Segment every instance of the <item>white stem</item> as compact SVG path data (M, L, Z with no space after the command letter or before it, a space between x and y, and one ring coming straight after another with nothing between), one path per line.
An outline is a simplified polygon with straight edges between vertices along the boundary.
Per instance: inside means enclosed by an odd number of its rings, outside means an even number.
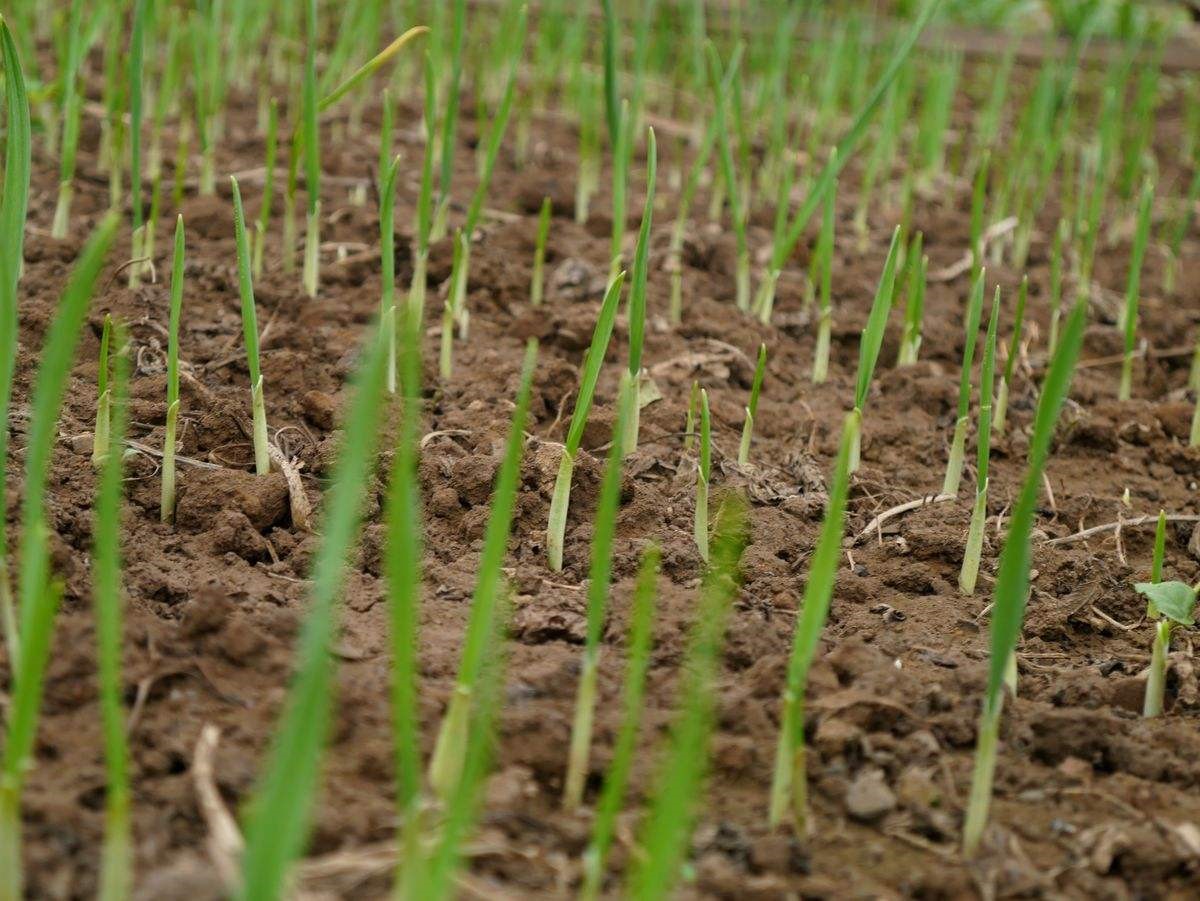
M753 431L754 419L753 415L747 407L745 411L746 415L744 423L739 449L738 460L739 465L746 466L749 462L749 456Z
M821 384L827 379L829 355L831 340L832 313L826 309L821 311L819 322L817 339L814 354L812 373L812 380L814 384Z
M455 689L441 724L430 763L428 776L430 784L440 798L447 799L456 788L463 771L469 734L472 693L469 687L458 685Z
M1006 424L1007 409L1009 398L1009 383L1007 379L1001 379L993 412L992 429L996 435L1003 435Z
M985 482L977 492L972 514L959 580L959 587L963 594L972 595L976 585L983 542L987 503L987 483Z
M964 460L966 435L968 424L968 418L964 416L958 419L956 423L942 489L940 493L953 495L957 494L961 479Z
M549 565L552 571L558 572L562 570L563 545L573 477L574 457L568 450L564 448L551 499L547 531L547 551Z
M587 764L592 736L599 660L599 649L587 649L585 653L576 700L576 704L569 750L568 765L564 786L563 807L568 810L578 808L582 803L587 771Z
M994 779L1002 702L998 699L993 710L986 705L980 721L971 787L963 834L964 855L970 859L978 850L988 818Z
M109 450L110 424L111 420L111 392L107 390L98 398L97 411L93 439L92 463L95 468L101 467L107 457Z
M319 229L320 201L307 215L304 263L302 279L305 290L309 297L316 297L318 288L319 270Z
M1161 715L1163 710L1167 668L1167 658L1170 644L1171 620L1162 619L1157 623L1152 649L1152 658L1145 691L1143 711L1143 717L1153 717Z
M260 475L268 474L270 470L270 460L268 446L268 434L263 389L263 378L261 374L251 391L253 422L253 438L256 473Z
M177 399L169 407L167 412L162 461L162 481L160 505L160 520L166 524L174 520L176 489L176 431L180 403Z

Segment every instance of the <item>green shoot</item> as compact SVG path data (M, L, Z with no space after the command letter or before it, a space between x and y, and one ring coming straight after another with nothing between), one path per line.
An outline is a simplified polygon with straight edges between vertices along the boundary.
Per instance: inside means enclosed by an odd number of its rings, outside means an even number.
M425 92L425 104L424 111L426 128L425 145L422 159L421 178L416 210L414 260L413 274L408 299L409 318L413 319L418 332L423 321L427 280L427 268L429 247L433 222L433 174L435 150L434 124L436 120L436 79L431 54L426 51L424 70Z
M468 760L468 740L473 709L477 706L489 637L494 631L501 591L502 567L514 509L520 463L524 442L524 430L537 354L537 343L531 339L526 348L517 399L503 461L497 476L459 668L456 684L438 734L428 774L429 782L441 799L450 798L459 784Z
M285 893L289 870L304 847L320 775L321 760L332 717L335 656L331 653L338 627L338 606L348 558L358 535L364 488L372 468L377 435L376 420L383 402L386 347L372 331L345 420L345 435L325 501L324 536L313 562L310 604L299 640L297 665L260 782L247 808L245 824L246 845L242 863L241 899L279 898ZM235 183L234 195L240 205Z
M923 235L918 231L913 238L906 257L908 274L904 323L897 366L914 365L917 361L922 340L927 259L923 254Z
M622 703L622 719L613 749L612 759L597 803L591 841L584 855L584 884L579 895L582 901L593 901L599 894L605 864L615 831L617 816L624 802L641 720L653 635L653 624L656 596L656 583L661 555L657 547L651 546L643 554L634 590L627 645L627 664Z
M105 833L101 862L99 897L104 901L119 901L129 897L132 889L132 851L130 835L130 796L125 716L122 711L123 688L121 679L122 609L120 566L120 511L123 488L123 448L126 429L129 373L123 330L118 327L115 331L117 352L114 361L112 396L111 440L116 451L108 455L104 463L96 500L94 518L93 585L98 649L99 693L103 727L107 783Z
M176 222L172 268L168 336L167 373L167 409L162 462L162 479L160 505L160 519L164 522L174 521L176 490L176 436L180 408L179 389L179 335L183 290L185 243L183 218L180 213Z
M255 226L255 238L253 252L253 278L261 278L264 264L266 237L271 215L274 190L275 173L278 151L278 99L273 97L269 100L269 108L267 125L264 178L259 213Z
M109 353L112 325L111 316L106 314L103 323L100 344L98 366L97 393L97 411L93 436L92 464L94 468L99 469L108 455L111 420L111 392L108 384L109 372Z
M1150 582L1155 583L1161 582L1165 551L1167 524L1165 510L1161 510L1156 525L1151 565ZM1147 619L1154 619L1158 616L1153 602L1148 600L1145 615Z
M980 720L971 790L963 833L964 851L969 858L977 851L985 828L990 805L1006 679L1020 635L1028 596L1032 558L1030 536L1033 530L1044 469L1061 407L1068 393L1082 341L1087 315L1086 303L1076 303L1068 319L1044 380L1035 418L1029 450L1026 477L1010 515L1007 537L1001 554L993 596L990 661L987 688Z
M1061 219L1055 231L1051 250L1050 267L1050 305L1051 315L1048 334L1048 352L1051 356L1056 351L1062 313L1063 257L1063 249L1069 227L1067 220Z
M690 451L696 439L696 416L699 405L701 388L698 380L693 380L689 395L689 399L686 413L683 446L685 452Z
M302 110L306 189L308 199L304 262L302 281L309 298L317 295L319 272L320 158L317 122L317 91L316 68L317 36L317 0L306 0L306 50L302 94Z
M980 388L980 403L977 436L977 470L976 493L959 579L960 590L967 595L973 595L978 575L987 508L990 448L992 421L995 355L1000 304L1000 289L997 285L990 315L981 367Z
M803 205L792 220L783 241L776 243L771 256L768 279L773 283L797 244L812 216L842 169L847 163L864 136L874 114L926 26L940 5L941 0L929 0L916 17L909 31L905 34L871 92L825 166L814 180ZM760 309L769 305L769 298L760 302Z
M7 522L7 481L10 402L18 347L18 287L24 260L24 234L28 200L31 165L31 133L29 103L22 69L13 37L6 21L0 15L0 48L5 76L4 92L6 115L5 161L2 194L0 198L0 460L5 462L0 479L0 524ZM12 668L16 668L18 640L17 627L7 566L8 551L6 529L0 526L0 625L3 629Z
M414 26L397 37L386 47L357 69L340 84L318 101L316 108L317 113L325 112L356 87L364 82L390 62L398 55L401 49L411 41L429 32L429 28L425 26Z
M638 846L645 852L636 858L627 896L634 898L669 898L690 840L707 764L708 742L713 722L716 693L714 683L719 672L727 618L740 584L740 560L746 541L746 513L740 502L730 499L719 508L712 561L705 574L697 616L690 638L683 670L688 674L672 731L669 750L663 762L650 809L642 825Z
M963 468L971 391L971 374L982 309L986 272L981 269L975 278L968 305L965 329L965 338L955 427L941 494L957 495Z
M397 178L401 157L397 156L387 168L381 183L380 214L381 252L381 304L380 321L388 348L387 372L385 380L388 393L394 394L396 389L396 340L398 325L395 298L394 204Z
M1182 581L1135 583L1135 590L1147 598L1148 609L1153 611L1153 618L1157 620L1152 648L1151 662L1144 697L1143 716L1148 718L1162 715L1167 671L1167 660L1170 649L1171 636L1175 626L1191 627L1194 623L1196 596L1196 589Z
M396 762L398 806L407 830L415 828L419 818L413 810L420 793L421 771L417 693L417 643L420 600L422 539L420 489L418 478L421 398L421 359L418 322L405 315L398 324L402 339L400 357L401 389L403 397L399 438L395 447L385 509L387 536L385 567L388 590L393 661L392 699Z
M633 382L634 401L632 415L626 420L626 428L621 440L624 455L632 453L637 449L639 431L641 402L640 391L645 324L649 245L656 185L657 157L657 146L654 130L650 128L647 137L647 175L646 198L635 253L628 307L629 331L629 353L628 370Z
M580 385L551 499L546 543L549 566L555 572L561 571L564 538L575 462L582 440L600 372L603 364L615 320L625 273L622 272L610 283L601 306L585 361Z
M867 322L860 339L858 369L854 408L861 422L883 339L895 291L896 260L901 242L901 232L898 226L894 231L885 264ZM850 473L857 471L860 462L861 428L856 428L853 433L853 442L850 454Z
M766 343L761 343L759 348L756 367L753 379L749 401L745 409L746 414L739 448L738 463L744 466L748 464L753 430L759 397L765 372L767 353Z
M237 180L230 176L234 207L234 219L243 330L251 388L253 427L253 442L256 472L261 476L270 472L270 459L263 384L259 356L259 340L247 237L242 202Z
M143 70L146 8L147 0L134 0L132 10L132 22L129 53L130 170L131 174L130 193L132 216L132 255L135 261L129 268L129 283L132 288L138 286L144 263L137 258L143 253L144 231L141 160L143 105Z
M832 266L835 238L834 234L837 187L836 180L826 195L821 227L814 256L814 264L819 282L818 301L819 310L818 329L812 369L812 380L814 384L821 384L827 379L832 327Z
M1014 317L1013 333L1009 344L1003 372L996 398L992 429L998 435L1002 435L1005 429L1010 387L1020 349L1024 318L1028 294L1028 276L1024 276L1020 284L1017 305Z
M440 162L438 200L432 226L432 241L440 240L446 233L446 217L449 204L451 183L453 174L457 124L459 107L466 11L466 0L455 0L451 31L450 79L442 105L442 131L440 141Z
M1132 389L1132 373L1137 329L1141 271L1147 245L1153 204L1154 189L1152 183L1147 181L1142 190L1135 235L1132 249L1126 296L1121 321L1124 332L1124 351L1118 398L1123 401L1130 400Z
M619 89L617 82L617 21L613 0L602 0L603 20L603 66L605 114L615 162L619 155L617 151L622 142L621 133L627 116L618 103Z
M0 898L22 898L20 797L26 773L31 769L43 683L61 588L49 573L50 553L46 503L46 489L52 451L58 436L58 420L77 343L98 276L113 242L120 219L116 213L107 214L85 246L59 302L44 343L32 395L32 413L26 445L19 567L20 630L18 652L11 664L12 681L0 773ZM15 50L8 27L0 19L0 41L7 62L15 59Z
M587 628L563 793L563 807L568 810L578 808L582 803L591 742L603 631L607 612L612 566L613 541L620 498L622 459L619 437L632 409L635 398L632 377L623 372L618 403L618 412L599 494L593 530L587 604Z
M774 827L782 823L790 808L798 835L806 834L808 800L804 737L805 701L809 670L814 659L830 606L841 549L844 515L848 497L853 448L858 445L861 414L857 409L849 412L845 417L825 515L811 561L800 616L796 626L782 702L781 730L777 747L770 797L769 824Z
M700 424L699 441L699 457L694 522L694 537L701 559L707 562L709 558L709 519L708 514L709 486L711 474L711 427L709 401L706 389L701 389L699 397Z
M613 150L612 215L612 224L610 254L610 279L622 266L622 260L625 226L628 183L628 176L633 138L631 131L632 125L627 101L622 101L620 108L620 119Z
M707 46L709 85L713 99L719 156L724 183L729 200L737 249L735 284L737 308L745 312L750 310L750 259L746 233L747 205L744 200L736 171L731 141L729 117L727 106L728 93L722 87L720 60L714 47L710 42Z
M530 292L530 301L532 306L536 307L542 304L544 289L544 271L547 242L552 210L550 197L545 197L540 208L536 234L533 268Z
M61 75L63 116L60 161L60 177L55 212L51 228L51 237L61 240L67 236L72 202L82 104L82 94L79 83L79 67L85 50L82 22L83 0L72 0L68 13L67 36L67 46L64 70Z
M982 161L976 172L973 185L970 226L971 280L975 280L983 267L983 223L987 191L987 183L990 166L990 152L985 151Z

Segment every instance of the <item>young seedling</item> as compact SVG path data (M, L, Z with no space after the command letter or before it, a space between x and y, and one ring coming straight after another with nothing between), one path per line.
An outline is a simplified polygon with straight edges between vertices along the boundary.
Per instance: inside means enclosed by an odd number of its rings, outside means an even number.
M393 395L396 390L396 373L397 369L396 340L399 327L395 299L395 265L394 204L397 178L401 157L397 156L385 171L381 186L380 211L381 257L381 298L380 321L388 348L388 362L385 380L388 393Z
M319 277L320 155L317 121L318 109L316 70L317 34L317 0L309 0L306 4L306 49L304 73L302 88L302 110L306 189L308 199L304 261L302 280L308 297L316 297Z
M746 414L739 449L738 464L744 466L749 463L750 448L758 402L764 376L767 356L766 343L761 343L759 349L756 367L753 379L749 401L745 409Z
M610 283L600 309L585 362L580 386L552 495L547 532L547 551L549 566L555 572L561 571L564 538L569 505L574 466L584 433L596 386L612 332L625 275L623 271ZM617 432L618 446L622 432Z
M714 721L715 680L719 671L727 618L740 584L741 556L746 543L746 513L740 502L728 499L718 510L712 560L703 579L698 614L688 644L683 670L687 674L667 751L648 813L640 831L638 846L645 852L635 858L626 897L635 898L666 898L672 895L690 839L707 766L708 744Z
M536 235L533 268L531 281L530 298L531 305L536 307L542 304L544 289L544 270L546 254L546 249L552 209L550 197L545 197L540 208Z
M985 152L982 163L976 173L973 186L970 225L971 277L973 283L983 268L983 226L987 192L987 183L990 164L990 152Z
M622 268L628 184L628 174L632 149L633 137L627 100L620 103L620 118L613 145L612 168L612 225L610 251L610 278Z
M600 490L593 531L587 603L587 627L563 795L563 809L573 810L582 804L592 733L603 631L607 612L612 568L613 541L620 498L622 462L619 440L622 428L630 415L635 397L630 376L623 372L618 403L618 412Z
M259 341L247 235L245 227L242 201L236 177L230 176L234 208L234 219L243 330L251 388L252 416L253 422L252 431L256 473L264 475L270 472L269 447L263 384L259 356Z
M51 228L51 237L61 240L67 236L70 222L70 212L73 199L73 184L75 175L80 119L83 99L79 84L79 68L84 53L83 0L72 0L67 19L67 45L64 70L61 74L62 104L63 116L61 142L59 186L54 217Z
M1150 667L1147 680L1143 708L1143 716L1148 718L1162 715L1167 671L1167 664L1172 634L1176 626L1190 627L1194 625L1196 597L1196 588L1180 581L1144 582L1134 584L1135 590L1147 598L1149 608L1152 612L1152 619L1156 620Z
M615 831L616 819L625 798L641 720L652 641L657 579L661 554L657 547L651 546L643 553L634 590L627 645L627 666L622 701L622 718L615 742L611 762L597 803L591 841L583 857L584 883L580 891L580 901L594 901L599 895L606 861Z
M413 274L408 299L408 318L413 320L418 334L424 318L424 311L427 282L427 267L433 220L433 176L435 149L436 95L436 77L431 54L427 52L425 56L424 76L425 84L425 118L426 132L415 221L415 244L413 250Z
M901 242L901 232L898 226L894 231L883 271L866 325L860 338L858 371L854 402L854 409L861 423L893 300L895 288L896 259ZM860 464L861 428L856 428L853 433L853 442L850 454L850 473L856 472Z
M808 676L827 617L841 552L844 515L848 497L853 449L858 443L862 415L857 409L849 412L845 417L825 515L811 560L800 617L796 625L782 701L781 729L776 752L770 797L769 820L771 827L778 826L791 810L797 834L806 835L808 802L804 736L805 702Z
M111 393L109 385L109 351L112 327L111 315L106 314L103 322L99 350L97 389L97 410L93 438L92 465L98 470L103 464L109 453L109 442L111 423Z
M1149 583L1157 584L1162 581L1162 571L1164 562L1167 521L1165 511L1161 510L1156 525L1152 557L1152 563ZM1147 600L1146 619L1151 620L1156 619L1157 613L1152 600Z
M531 339L526 348L517 399L503 461L497 476L456 684L440 727L428 773L429 783L441 799L450 798L461 780L468 757L468 741L473 708L477 706L489 637L495 631L501 592L502 567L515 504L520 462L524 444L524 429L537 353L537 343Z
M683 448L685 452L690 451L696 439L696 417L699 406L701 389L698 380L693 380L689 394L689 398L685 421Z
M1014 316L1013 332L1008 347L1004 368L996 398L992 427L995 434L1002 435L1005 429L1010 387L1020 349L1020 345L1023 329L1024 316L1028 293L1028 276L1024 276L1020 285L1016 310Z
M1034 525L1045 465L1061 407L1068 393L1082 341L1087 315L1086 303L1076 303L1069 317L1043 383L1034 422L1025 479L1010 516L1007 536L1001 553L994 592L991 618L990 657L987 686L980 719L971 789L963 834L964 853L970 858L977 851L987 822L993 784L1005 687L1021 631L1028 595L1032 559L1030 538Z
M921 232L917 232L912 241L906 257L907 268L908 272L904 324L897 362L897 366L912 365L917 362L922 338L927 259L923 254L923 236Z
M1131 399L1133 363L1135 350L1140 292L1141 271L1148 239L1153 203L1154 187L1148 180L1142 190L1137 223L1132 250L1125 302L1121 319L1124 335L1124 351L1118 396L1119 400L1126 401Z
M628 455L637 449L640 421L642 365L645 325L649 246L655 194L657 163L657 147L654 131L651 127L647 135L647 179L646 198L635 253L628 307L629 333L629 351L628 370L633 382L634 401L632 415L628 418L622 440L623 452Z
M44 342L31 400L32 413L26 440L19 556L19 645L10 666L11 682L2 755L0 759L0 898L23 898L20 800L25 777L34 764L34 747L45 671L62 588L50 573L50 527L47 521L47 485L52 451L58 437L58 420L75 351L97 279L113 241L121 217L112 211L106 215L85 246L59 302ZM0 18L0 44L7 64L16 60L11 34ZM2 219L7 222L7 202ZM0 259L10 250L6 245Z
M1000 289L997 285L990 315L981 367L980 388L980 403L977 434L977 473L976 492L965 550L959 578L959 587L963 594L972 595L975 589L980 562L987 509L989 477L990 442L992 430L992 418L995 356L999 311Z
M773 284L802 236L809 221L841 170L847 163L864 136L873 116L912 50L917 40L940 5L941 0L928 0L914 20L909 30L899 42L893 55L879 77L878 81L857 113L849 129L837 144L836 151L814 180L804 203L793 218L783 241L777 243L772 252L768 274L768 283ZM772 298L764 297L760 302L760 308L769 306Z
M170 295L167 366L167 409L162 462L162 479L160 505L160 518L163 523L174 521L176 492L176 435L180 408L179 387L179 332L183 291L185 243L183 218L180 213L176 221Z
M115 354L111 392L111 439L115 452L109 453L104 461L95 505L93 537L93 594L96 613L99 694L104 738L104 749L107 783L104 842L102 851L99 896L102 901L119 901L129 897L132 889L132 851L130 833L130 796L125 715L122 710L123 686L121 676L122 612L120 565L120 511L123 488L123 449L127 418L129 368L122 328L114 329Z
M1200 200L1200 165L1196 165L1184 201L1184 206L1171 231L1168 241L1169 262L1164 278L1164 291L1170 295L1174 295L1180 267L1180 257L1183 240L1195 220L1195 210Z
M964 460L971 390L971 374L982 309L986 271L981 269L975 278L968 305L956 420L948 461L941 494L956 495L960 483Z
M707 563L709 557L709 519L708 514L709 486L711 474L711 430L709 400L706 389L701 389L699 397L700 424L699 439L699 456L694 524L694 537L701 559Z
M242 860L242 883L237 897L243 900L283 897L291 866L303 850L309 830L313 803L320 779L321 760L332 720L336 657L331 652L338 629L338 605L349 557L359 530L364 488L370 477L377 437L376 422L385 397L384 387L387 347L374 330L370 332L345 421L343 440L324 505L323 537L312 566L311 599L299 640L297 664L259 784L248 805L245 822L246 847ZM234 198L240 204L235 183Z
M1048 353L1052 356L1057 347L1062 311L1063 261L1063 249L1069 230L1069 222L1061 218L1055 231L1052 245L1050 263L1050 309L1051 313L1048 334Z
M837 185L836 180L826 195L821 227L814 257L814 264L819 282L819 289L817 293L819 310L818 327L812 370L812 380L814 384L821 384L827 379L832 330L832 271Z
M264 178L258 219L255 224L255 238L253 252L253 277L257 279L262 277L265 254L266 236L270 222L274 190L275 170L278 152L278 101L273 96L269 102L269 107L267 124Z
M131 288L137 288L145 261L138 258L144 254L145 228L142 189L141 159L143 106L143 69L145 34L146 0L133 0L129 56L130 172L131 176L130 193L132 216L132 231L131 250L134 261L129 268L129 284Z
M713 99L719 156L725 188L728 196L736 244L735 300L738 309L747 312L750 308L750 259L746 231L747 205L736 170L732 144L727 106L728 94L722 88L720 60L714 47L710 42L707 47L709 85Z
M29 105L24 76L13 37L6 21L0 15L0 57L3 61L6 122L5 159L2 194L0 198L0 459L4 464L0 469L0 524L7 522L7 481L10 402L18 347L18 286L22 271L25 222L27 212L31 166L31 130ZM16 668L18 640L17 627L7 566L8 553L6 529L0 526L0 625L3 629L12 669Z

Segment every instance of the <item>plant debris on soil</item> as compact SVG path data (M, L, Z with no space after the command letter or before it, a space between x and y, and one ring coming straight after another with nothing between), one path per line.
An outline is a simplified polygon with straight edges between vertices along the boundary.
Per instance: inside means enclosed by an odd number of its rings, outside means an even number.
M624 636L637 560L649 541L662 545L659 610L631 803L619 820L611 870L623 869L674 704L702 566L692 539L696 451L684 451L683 432L691 381L707 387L712 409L713 491L740 490L750 499L750 539L723 657L712 754L685 897L722 898L1194 897L1200 894L1200 678L1184 634L1168 681L1167 717L1139 718L1153 628L1131 583L1147 576L1155 514L1199 515L1200 450L1189 447L1188 355L1155 352L1190 344L1200 315L1200 239L1189 233L1175 295L1163 290L1166 257L1151 246L1143 276L1134 400L1116 402L1121 330L1098 305L1050 462L1034 539L1032 596L1017 658L1021 691L1005 712L991 826L981 855L964 862L958 844L986 670L990 591L1008 507L1019 488L1048 329L1049 244L1059 213L1054 195L1039 213L1027 268L1031 294L1005 435L995 437L980 591L965 598L956 585L972 498L936 499L952 429L969 272L951 270L968 246L970 186L948 175L920 188L913 217L931 260L923 342L918 364L895 369L901 317L892 315L875 378L830 617L810 680L808 735L813 834L768 830L766 808L785 668L843 414L852 397L858 345L895 219L873 214L865 246L853 232L857 159L838 193L829 381L809 382L817 321L801 284L816 224L779 280L774 324L762 325L733 306L735 237L696 206L683 253L683 324L668 323L667 241L677 190L659 177L660 216L652 233L645 361L659 396L643 408L640 444L625 466L587 796L600 785L619 722ZM53 565L67 585L49 664L35 761L23 798L29 897L88 898L96 891L105 786L89 574L94 482L90 451L99 333L106 312L128 325L133 366L123 531L126 689L138 898L219 898L224 887L208 856L215 811L237 812L258 777L291 670L347 384L380 296L377 206L351 197L378 159L373 103L358 133L336 114L322 136L322 272L316 299L272 259L256 285L270 438L295 469L313 523L298 522L295 487L282 472L254 476L229 186L206 198L189 189L182 207L188 243L182 327L178 510L175 525L159 522L159 456L164 431L169 242L160 233L153 279L131 290L116 270L129 255L128 234L110 257L71 376L48 489ZM565 120L535 113L527 161L504 144L470 265L471 340L456 343L453 378L439 379L436 364L452 241L431 248L419 470L424 504L425 580L420 628L421 725L426 758L450 692L526 338L541 341L506 573L513 592L507 679L479 830L465 850L464 898L568 897L578 880L592 815L559 808L582 644L591 528L628 324L619 316L576 470L561 573L549 571L544 546L550 491L610 260L606 187L582 225L572 218L577 138ZM338 897L386 897L396 858L388 619L381 569L382 502L391 447L387 440L365 500L366 526L343 593L335 723L302 879L306 888ZM94 120L85 114L71 236L51 239L58 162L35 155L22 291L8 507L18 511L29 397L40 344L75 255L109 203ZM398 105L397 284L412 277L408 250L423 144L416 105ZM265 156L252 98L232 90L218 172L253 173ZM1133 225L1114 221L1096 261L1096 299L1124 290ZM1200 527L1182 518L1169 525L1165 570L1181 581L1200 581ZM749 465L735 460L759 343L770 348ZM542 197L552 198L544 307L530 307L528 291ZM462 123L455 198L476 181L471 125ZM1004 342L1022 271L988 266L1002 290ZM640 213L645 163L634 153L628 237L630 254ZM1170 145L1182 112L1169 101L1159 109L1155 141ZM769 248L772 224L763 216L748 223L751 248ZM249 215L257 209L262 178L240 179ZM681 167L680 144L663 142L660 167ZM1161 178L1183 178L1164 151ZM929 497L872 525L879 513Z

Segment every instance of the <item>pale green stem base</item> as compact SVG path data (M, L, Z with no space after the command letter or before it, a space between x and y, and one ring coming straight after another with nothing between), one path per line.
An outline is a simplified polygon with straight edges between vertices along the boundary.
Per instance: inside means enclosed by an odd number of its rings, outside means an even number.
M261 279L264 266L266 235L262 222L255 222L254 244L252 254L252 273L255 280Z
M563 809L572 810L581 807L587 772L587 765L592 735L599 661L599 648L585 650L584 658L577 695L563 796Z
M132 896L132 849L130 835L130 826L127 801L119 801L110 806L101 858L101 873L98 894L99 901L124 901Z
M202 196L211 196L215 194L215 163L213 157L213 152L211 148L203 152L201 162L201 168L199 180L199 191Z
M669 321L674 326L678 326L682 319L682 264L677 260L670 273Z
M536 307L541 305L544 297L544 248L541 252L535 253L530 294L530 302L532 306Z
M738 254L736 265L735 279L736 301L737 308L741 311L750 312L751 293L750 262L748 250Z
M991 426L994 434L1001 435L1005 432L1007 409L1009 398L1009 381L1002 378L998 390L993 413L993 417Z
M170 405L167 412L162 460L162 482L160 502L160 520L165 523L173 522L175 513L176 487L176 433L180 402L177 400Z
M751 445L754 421L753 415L747 407L745 410L746 416L742 432L738 456L738 464L745 467L749 462L750 449Z
M1131 400L1132 386L1133 362L1133 354L1128 352L1124 355L1118 393L1118 400L1123 401Z
M966 436L968 425L968 417L960 417L956 423L941 494L956 495L960 484L964 461Z
M389 394L395 394L396 390L397 359L396 324L396 307L393 301L381 314L380 326L383 331L387 345L387 369L385 377L386 388Z
M251 391L253 424L253 438L256 473L260 475L267 475L270 470L270 463L268 434L263 389L263 378L261 375Z
M984 534L987 504L987 484L986 482L976 494L959 580L959 587L963 594L972 595L976 587Z
M436 204L430 230L430 242L435 243L443 239L447 232L447 226L449 202L449 197L443 197Z
M848 456L848 470L851 474L855 472L859 469L861 462L861 428L854 430L851 436L851 441ZM859 420L861 421L861 411L857 411Z
M111 391L106 391L98 398L97 411L93 436L92 464L94 468L98 469L102 466L108 455L111 417Z
M1159 717L1163 712L1167 667L1167 658L1169 651L1171 632L1171 621L1163 619L1156 624L1155 636L1152 647L1152 657L1144 696L1143 717Z
M832 314L830 310L822 310L820 316L812 370L812 383L819 384L826 382L828 372L828 365L831 341Z
M442 800L448 799L457 786L463 771L469 734L472 693L470 688L459 684L452 695L438 734L430 763L428 776L431 787Z
M471 249L469 238L465 233L462 237L461 258L458 276L454 283L454 289L453 308L460 339L466 341L469 336L469 312L466 302L469 277Z
M426 294L427 268L428 253L417 253L414 262L414 269L408 299L408 313L410 317L410 325L414 333L419 335L423 323Z
M131 257L133 261L128 268L128 287L133 290L139 287L141 279L141 271L144 264L138 260L144 256L144 247L145 227L142 226L132 232L131 239Z
M283 222L283 230L282 267L284 272L290 274L295 271L295 251L297 239L297 227L295 211L295 196L289 197L284 209Z
M790 810L797 833L802 836L807 832L808 799L806 763L806 749L803 739L794 742L794 736L803 736L804 705L800 697L789 690L784 691L781 730L777 745L770 797L768 824L773 829L785 820Z
M897 366L913 365L917 362L921 340L919 332L906 325L904 334L901 340L900 348L897 359Z
M989 710L986 705L980 721L972 780L963 833L963 850L966 857L973 857L979 847L988 818L992 793L997 755L1002 700L998 699L993 710Z
M303 284L306 292L311 299L317 296L319 273L319 228L320 202L318 201L314 209L310 210L307 217L304 262L302 277Z
M640 409L641 405L640 388L640 376L636 375L631 379L630 389L632 394L630 414L626 420L624 432L622 436L622 455L627 456L635 452L638 446L640 430Z
M771 269L766 274L760 285L758 295L755 301L755 305L760 321L764 324L769 324L772 317L777 282L781 272L776 269Z
M708 535L708 504L709 486L702 473L697 483L694 528L694 537L701 559L707 563L709 558Z
M572 484L575 457L564 448L553 491L549 512L547 532L547 548L548 562L552 571L557 572L562 570L564 538Z
M55 212L51 230L51 237L58 240L66 238L69 229L70 219L70 212L74 194L73 185L69 182L60 182Z

